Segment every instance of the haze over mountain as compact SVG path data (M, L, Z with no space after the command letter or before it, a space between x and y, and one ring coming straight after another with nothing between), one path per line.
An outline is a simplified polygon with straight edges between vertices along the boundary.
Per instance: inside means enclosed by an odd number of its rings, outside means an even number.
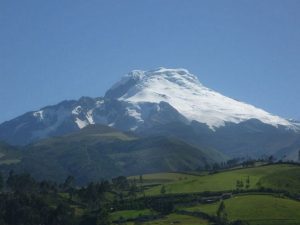
M190 145L179 139L168 137L138 137L131 134L121 132L113 128L101 125L90 125L78 131L63 136L45 139L24 147L18 151L7 145L0 146L0 168L7 173L11 170L21 173L25 171L31 174L38 179L46 179L60 181L62 182L68 175L73 175L76 179L78 183L83 184L92 181L119 176L126 176L164 171L168 172L185 171L191 171L199 169L203 169L208 165L212 165L227 160L224 155L210 148L201 148Z
M76 101L65 101L53 106L48 106L36 111L28 113L0 125L0 139L11 144L24 145L45 138L67 134L81 129L92 124L101 124L110 126L123 131L130 131L140 135L157 135L172 136L189 141L189 143L199 146L212 147L226 154L243 156L252 155L274 154L283 149L288 149L297 140L299 132L299 124L272 114L253 106L227 97L202 85L198 79L186 69L173 69L159 68L154 70L147 71L135 70L129 73L107 91L104 97L95 98L83 97ZM174 126L181 127L179 130L173 129ZM249 140L249 131L252 136ZM218 144L223 140L223 145ZM182 130L187 131L183 134Z

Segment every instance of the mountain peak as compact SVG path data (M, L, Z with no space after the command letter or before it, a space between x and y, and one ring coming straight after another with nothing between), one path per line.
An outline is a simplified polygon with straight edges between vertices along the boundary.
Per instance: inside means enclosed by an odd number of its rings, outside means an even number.
M162 67L158 67L158 68L147 71L145 72L150 74L153 73L176 73L182 75L191 75L189 71L187 69L183 68L170 68Z
M263 110L250 105L227 97L204 86L199 82L198 78L187 70L182 68L174 69L161 67L156 69L147 71L135 70L126 75L121 81L116 84L106 93L106 97L115 99L137 105L145 103L154 103L167 102L181 114L190 121L196 121L207 124L210 128L214 129L218 127L223 126L227 123L239 123L251 119L257 119L265 123L275 126L281 125L290 127L291 123L284 119L273 115Z
M197 77L189 72L187 69L179 68L175 69L160 67L155 69L146 71L140 70L134 70L123 76L121 80L112 86L106 93L105 97L110 98L114 98L116 99L121 97L126 94L130 94L133 89L142 89L147 87L164 83L165 87L169 85L174 84L179 87L191 89L193 85L194 86L202 86Z
M187 69L181 68L170 68L160 67L155 69L146 71L138 70L134 70L129 73L124 77L133 79L138 80L146 79L150 77L162 77L174 82L174 81L179 80L185 79L185 80L190 82L199 83L199 81L197 77L189 72Z
M124 79L128 78L137 80L141 80L145 75L144 71L140 70L134 70L130 72L123 77L123 79L126 78Z

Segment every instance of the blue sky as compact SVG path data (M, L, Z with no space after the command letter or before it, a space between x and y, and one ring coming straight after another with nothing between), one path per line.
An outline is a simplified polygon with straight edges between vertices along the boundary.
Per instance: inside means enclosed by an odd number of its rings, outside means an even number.
M1 109L0 122L10 119L27 111L35 110L46 105L53 104L66 99L76 99L82 96L102 96L106 90L124 74L134 69L151 69L162 66L175 68L182 67L197 75L203 84L226 95L252 104L278 115L300 119L300 0L208 0L204 1L198 0L93 0L53 0L49 1L31 0L22 1L12 0L0 0L0 105Z

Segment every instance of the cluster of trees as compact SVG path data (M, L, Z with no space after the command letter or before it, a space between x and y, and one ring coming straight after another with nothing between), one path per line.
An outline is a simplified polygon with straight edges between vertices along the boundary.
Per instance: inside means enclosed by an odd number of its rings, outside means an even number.
M110 181L104 180L100 182L92 182L83 187L76 187L76 182L73 176L67 177L64 182L59 184L54 182L46 181L37 181L28 174L15 174L12 170L8 175L6 180L0 173L0 225L30 225L34 224L47 225L106 225L111 224L109 213L120 208L121 205L127 209L131 207L138 208L143 208L147 207L164 214L173 210L173 204L169 202L150 201L146 203L138 200L138 195L144 193L144 188L137 183L143 183L143 179L141 175L139 180L128 180L125 176L116 177Z
M7 193L0 195L0 224L5 225L30 225L34 224L55 225L63 224L66 225L70 225L74 224L74 209L70 208L68 204L60 203L56 207L52 207L40 196L32 194L18 193Z
M17 175L11 173L8 178L5 186L6 190L4 192L3 189L4 185L2 185L2 191L0 195L0 224L5 225L30 225L34 224L49 225L58 225L62 224L66 225L70 225L74 224L75 218L74 209L64 201L59 201L57 196L50 198L57 201L55 205L51 205L47 200L50 194L52 195L57 192L58 187L48 182L36 182L29 174Z
M228 169L236 167L251 167L255 166L255 163L259 160L250 159L238 158L234 158L225 162L217 163L211 164L213 165L207 164L204 166L204 170L211 171L216 171L221 170Z
M108 211L105 198L105 193L111 191L111 185L108 181L104 181L97 183L89 183L86 187L76 188L74 178L70 176L61 184L47 181L36 182L29 174L15 174L11 171L5 181L0 173L0 225L30 225L34 224L47 225L106 225L110 224ZM76 208L85 212L76 216Z
M153 199L153 200L149 202L149 208L150 208L155 211L163 215L165 215L169 214L174 211L174 202L172 200L168 199Z
M238 167L248 168L249 167L254 167L257 162L263 163L270 164L278 162L282 162L283 161L278 161L273 155L269 155L269 156L266 155L256 159L246 158L233 158L225 162L211 164L207 164L203 167L205 168L199 168L199 170L213 171L215 172L216 171L233 168Z
M236 190L241 190L245 188L247 191L250 187L250 178L248 175L245 180L244 182L243 179L237 180L236 183Z

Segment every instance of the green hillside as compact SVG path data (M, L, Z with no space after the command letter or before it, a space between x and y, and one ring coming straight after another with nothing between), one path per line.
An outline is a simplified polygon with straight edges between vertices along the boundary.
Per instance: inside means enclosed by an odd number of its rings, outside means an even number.
M188 193L210 191L228 191L235 190L237 180L241 180L245 183L247 178L249 177L250 183L249 189L256 189L261 187L270 188L277 190L287 190L293 192L300 192L300 181L299 177L300 171L300 166L285 164L276 164L274 165L264 166L227 171L209 175L197 175L189 176L184 174L172 175L170 181L175 175L180 178L164 184L164 185L168 194L183 193ZM159 174L145 175L144 178L145 182L150 181L164 177L165 180L168 179L168 173L163 176L160 172ZM149 189L146 193L149 195L156 195L160 194L161 186L157 186Z
M0 194L1 202L0 207L3 213L0 214L0 219L10 225L18 224L22 225L24 221L30 221L25 224L46 224L53 225L52 219L67 221L53 224L84 225L88 224L143 225L168 225L172 224L185 225L248 225L277 225L281 224L292 225L298 225L300 221L299 180L299 170L300 166L288 164L272 164L252 168L223 171L213 174L205 172L195 172L177 173L171 172L146 174L127 178L122 176L107 181L93 182L80 187L75 184L75 180L71 176L59 184L47 181L36 182L30 175L10 173L6 183ZM249 187L237 187L233 185L237 180L246 182L249 177ZM225 217L221 217L219 211L222 201L225 206L222 212ZM14 218L21 218L17 223L11 221L9 215L14 215ZM45 163L51 157L51 153L42 163ZM23 161L14 165L23 165ZM49 221L37 223L31 221ZM49 217L45 218L45 211ZM26 215L35 215L34 217Z
M300 224L300 202L296 200L300 193L300 166L289 164L272 164L270 165L262 165L250 168L221 171L214 174L192 172L194 173L165 173L145 174L141 176L133 176L128 178L132 181L135 181L144 187L146 198L160 199L160 201L171 201L175 202L175 213L157 219L153 219L147 222L141 222L141 224L215 224L217 217L217 213L222 197L221 192L225 193L225 211L230 222L225 224L241 224L260 225L277 225L281 224L292 225L296 225ZM133 211L120 211L113 213L119 217L135 219L145 215L153 215L153 211ZM249 176L250 183L248 188L244 187L237 190L236 181L241 179L245 183ZM165 194L161 192L163 186L166 191ZM205 215L211 215L210 219ZM246 223L240 223L237 221L242 221Z
M224 201L225 205L226 212L228 215L229 220L243 220L247 221L251 225L295 225L300 223L300 202L294 200L282 198L275 197L271 195L248 195L244 196L238 196ZM185 210L193 212L203 212L214 215L216 214L219 203L215 203L211 204L199 205L193 207L185 208Z

